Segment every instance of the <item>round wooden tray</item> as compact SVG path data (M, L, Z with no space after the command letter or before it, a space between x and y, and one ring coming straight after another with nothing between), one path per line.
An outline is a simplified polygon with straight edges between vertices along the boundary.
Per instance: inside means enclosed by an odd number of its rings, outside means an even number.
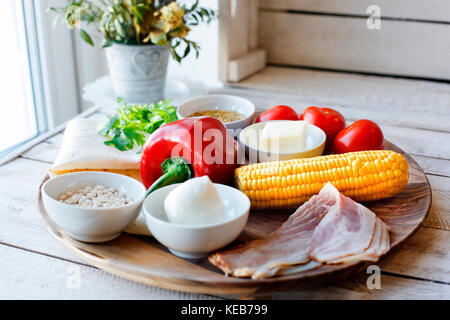
M254 280L243 278L226 277L223 273L211 265L205 260L198 262L181 259L173 255L152 237L136 236L124 234L112 241L100 244L83 243L72 239L51 220L43 207L41 195L39 191L39 211L49 232L76 255L93 265L115 275L137 282L169 289L191 292L213 294L245 294L309 287L329 281L335 281L366 266L363 262L338 265L325 265L313 270L300 273L259 280ZM386 148L404 154L410 166L410 178L408 184L401 193L392 198L371 202L364 204L378 215L390 227L391 243L391 249L397 246L412 234L420 225L426 216L431 206L431 191L429 183L425 174L418 164L408 155L391 143L386 142ZM279 227L293 211L259 211L251 213L248 224L242 234L232 245L262 237Z

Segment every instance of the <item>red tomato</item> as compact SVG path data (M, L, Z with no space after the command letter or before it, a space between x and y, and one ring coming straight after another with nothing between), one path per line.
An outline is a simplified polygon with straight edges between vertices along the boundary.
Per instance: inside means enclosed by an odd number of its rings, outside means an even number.
M330 148L336 135L345 128L345 118L338 112L332 109L328 108L321 108L314 106L306 108L300 116L299 120L304 120L320 128L325 132L327 139L327 148Z
M272 108L262 113L257 117L256 122L261 122L273 120L298 120L298 115L296 111L288 106L283 105L279 105Z
M379 126L371 120L358 120L341 131L335 138L333 146L333 151L336 153L343 153L370 150L379 150L384 149L384 136Z

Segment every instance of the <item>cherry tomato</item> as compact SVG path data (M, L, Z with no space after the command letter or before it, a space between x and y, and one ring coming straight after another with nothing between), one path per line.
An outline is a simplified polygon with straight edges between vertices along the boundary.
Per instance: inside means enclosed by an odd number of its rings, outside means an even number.
M283 105L279 105L272 108L262 113L257 117L256 122L261 122L273 120L298 120L298 115L296 111L290 107L288 106Z
M384 136L379 126L371 120L358 120L341 131L335 138L333 146L333 151L336 153L343 153L370 150L379 150L384 149Z
M335 137L339 132L345 128L345 118L338 112L332 109L328 108L321 108L314 106L306 108L300 116L299 120L304 120L320 128L325 132L327 139L327 149L331 149Z

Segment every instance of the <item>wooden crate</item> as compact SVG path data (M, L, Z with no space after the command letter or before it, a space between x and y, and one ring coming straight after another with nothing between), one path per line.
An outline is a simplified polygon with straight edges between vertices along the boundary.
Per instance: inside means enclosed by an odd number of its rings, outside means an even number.
M243 80L269 66L300 67L358 73L431 79L450 80L450 1L446 0L261 0L219 0L220 4L219 75L222 82L238 85ZM380 29L371 29L366 26L373 10L372 4L378 6L381 16Z

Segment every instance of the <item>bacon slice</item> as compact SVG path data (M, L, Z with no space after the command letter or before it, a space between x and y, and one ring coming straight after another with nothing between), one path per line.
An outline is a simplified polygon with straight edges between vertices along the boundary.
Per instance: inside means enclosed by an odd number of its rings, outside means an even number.
M374 241L368 249L364 253L360 254L356 254L345 257L338 259L326 261L329 264L348 263L358 261L369 261L376 262L380 256L384 255L389 250L390 244L389 233L387 225L379 219L377 217L377 222L380 227L376 233L376 237L379 241Z
M331 264L344 263L358 261L377 261L382 254L386 253L389 248L389 238L388 229L384 222L375 215L372 211L349 198L342 195L339 198L341 210L330 212L324 217L314 231L312 237L310 248L310 256L314 261Z
M337 199L330 183L329 187L325 186L318 195L312 197L311 199L296 210L281 227L263 239L259 240L255 240L227 251L216 253L209 257L209 261L227 274L230 274L237 277L252 277L256 279L269 276L276 272L269 272L272 270L280 270L292 265L306 264L310 262L309 253L309 246L314 230L324 216L336 206ZM312 267L317 267L317 264L313 264Z
M298 208L281 227L263 239L255 240L226 251L215 253L208 258L209 262L228 274L238 277L250 277L257 279L278 275L304 271L319 267L323 263L334 264L364 260L375 261L389 249L389 238L388 227L372 211L344 196L328 182L318 194Z
M377 218L373 234L373 237L370 245L367 249L360 253L353 254L351 253L345 256L334 259L327 260L326 263L331 264L336 264L341 263L352 262L358 260L364 260L365 257L367 261L368 260L372 260L375 258L375 254L381 245L383 238L383 227L381 221ZM313 248L311 245L311 251Z
M259 273L256 278L257 279L261 278L272 277L278 275L288 275L314 269L319 267L323 264L315 261L311 261L305 264L287 266L274 268L269 271L265 273Z

